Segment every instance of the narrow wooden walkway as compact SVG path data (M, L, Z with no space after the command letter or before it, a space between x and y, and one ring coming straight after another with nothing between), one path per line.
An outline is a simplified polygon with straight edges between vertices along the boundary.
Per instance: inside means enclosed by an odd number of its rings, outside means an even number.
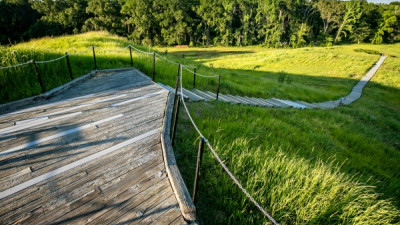
M250 97L242 96L234 96L227 94L219 94L218 100L229 103L234 104L239 104L266 107L291 108L305 109L310 108L317 108L326 109L335 108L342 105L347 105L359 99L361 96L363 89L370 80L375 74L379 68L383 63L386 57L382 55L377 62L357 84L353 88L351 92L346 96L336 100L317 103L309 103L301 101L293 101L289 100L272 98L268 99ZM201 91L196 89L192 90L183 89L182 91L185 99L189 99L191 101L207 101L216 99L216 94L208 91ZM171 87L159 83L159 85L174 94L175 90Z
M160 134L169 93L134 70L124 72L99 74L87 81L68 90L48 101L43 101L24 109L11 112L0 112L0 167L0 224L87 224L185 224L174 193L166 173L160 139Z

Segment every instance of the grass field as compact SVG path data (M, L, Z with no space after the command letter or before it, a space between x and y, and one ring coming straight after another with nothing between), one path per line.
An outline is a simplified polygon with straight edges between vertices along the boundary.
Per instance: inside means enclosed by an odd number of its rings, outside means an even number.
M266 98L273 97L312 102L336 99L349 93L352 87L380 57L376 54L368 54L364 50L374 50L389 56L379 71L367 86L361 99L350 105L331 110L312 109L306 110L263 108L240 106L214 102L192 103L188 106L196 122L231 170L255 198L282 224L377 224L400 223L400 44L388 45L346 45L329 48L269 49L256 47L234 48L221 47L180 49L176 48L154 48L162 55L185 64L195 65L199 73L211 75L218 74L222 76L221 92ZM204 156L198 206L200 224L268 224L263 216L246 198L222 170L210 153L206 151ZM61 56L64 52L74 53L86 50L92 45L105 49L122 51L109 53L97 48L96 53L99 69L130 66L129 51L122 48L130 44L127 40L105 33L98 32L65 37L39 39L7 48L1 48L0 66L4 66L31 59L46 60ZM0 98L2 103L41 93L31 64L17 69L0 71ZM198 137L184 113L181 113L175 151L179 167L188 187L192 187ZM38 65L44 77L47 90L69 81L65 59L46 65ZM157 58L156 67L156 80L172 86L175 82L177 67ZM92 52L70 57L75 76L82 75L93 69ZM151 56L134 52L134 66L151 75ZM197 77L197 88L215 91L217 79ZM184 72L184 86L190 88L192 84L192 74Z

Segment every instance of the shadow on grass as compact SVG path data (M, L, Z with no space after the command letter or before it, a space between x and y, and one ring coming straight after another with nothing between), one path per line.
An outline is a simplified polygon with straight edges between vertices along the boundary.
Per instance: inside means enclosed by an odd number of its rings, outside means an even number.
M254 53L254 51L219 51L213 50L209 51L205 50L204 51L198 50L189 51L191 50L187 51L177 51L167 53L170 54L176 57L186 58L204 59L208 59L211 57L218 57L228 55L237 55Z

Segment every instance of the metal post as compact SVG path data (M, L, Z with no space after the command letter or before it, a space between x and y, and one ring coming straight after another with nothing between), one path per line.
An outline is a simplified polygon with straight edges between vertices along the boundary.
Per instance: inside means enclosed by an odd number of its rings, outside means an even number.
M194 184L192 199L192 200L195 206L196 204L197 198L196 198L198 186L200 176L200 172L202 160L204 147L204 143L205 141L203 137L201 137L199 145L197 161L195 177Z
M67 64L69 71L71 81L72 80L74 79L73 76L73 75L71 67L68 53L66 51L65 55L66 55Z
M133 61L132 54L131 46L129 45L130 58L131 62L131 66L134 67Z
M179 113L180 103L180 97L178 97L177 101L178 101L176 106L174 118L174 123L172 132L171 143L172 147L174 144L174 139L176 135L177 126Z
M196 67L194 67L193 81L193 89L195 89L196 83Z
M36 63L34 59L33 58L32 63L33 65L37 76L38 78L39 83L43 94L44 92L45 94L45 90L43 82L40 74Z
M178 95L178 88L180 80L180 64L178 64L178 71L177 73L176 84L174 98L173 107L173 111L176 107L176 103ZM171 128L174 121L172 119L171 124Z
M216 95L216 100L218 101L219 94L220 88L220 81L221 77L219 74L218 79L218 85Z
M155 52L153 52L153 69L152 78L153 82L155 79L155 55L156 57Z
M97 66L95 52L95 48L96 47L92 46L93 55L94 63L94 70L97 70Z

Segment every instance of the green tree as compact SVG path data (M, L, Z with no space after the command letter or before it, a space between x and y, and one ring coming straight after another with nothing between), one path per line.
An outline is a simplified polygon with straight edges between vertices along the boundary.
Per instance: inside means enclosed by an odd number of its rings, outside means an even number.
M356 0L352 0L343 3L341 3L345 5L345 9L343 14L340 20L339 26L335 36L334 43L337 43L341 38L342 33L345 37L349 34L352 34L354 31L354 26L357 22L361 16L361 8L360 1Z
M152 13L152 1L142 0L125 0L122 5L121 13L125 16L124 21L127 26L128 32L128 36L134 41L139 44L152 45L156 35L156 26L155 19Z
M89 0L86 9L87 14L92 16L86 20L82 28L83 31L98 30L106 30L118 34L123 35L125 31L122 24L122 16L120 12L121 10L121 6L117 0Z
M397 22L397 18L393 11L390 9L388 10L386 10L383 14L382 21L379 26L379 27L371 41L372 41L373 44L379 44L387 40L394 32L395 31L394 28L395 27Z
M63 28L62 32L69 33L76 33L80 31L84 23L88 17L86 13L87 1L85 0L32 0L32 8L35 9L42 15L40 20L47 22L50 24L59 24Z
M0 44L5 44L11 42L17 41L21 41L26 37L26 32L30 26L36 22L39 18L39 14L32 8L28 0L0 0Z

